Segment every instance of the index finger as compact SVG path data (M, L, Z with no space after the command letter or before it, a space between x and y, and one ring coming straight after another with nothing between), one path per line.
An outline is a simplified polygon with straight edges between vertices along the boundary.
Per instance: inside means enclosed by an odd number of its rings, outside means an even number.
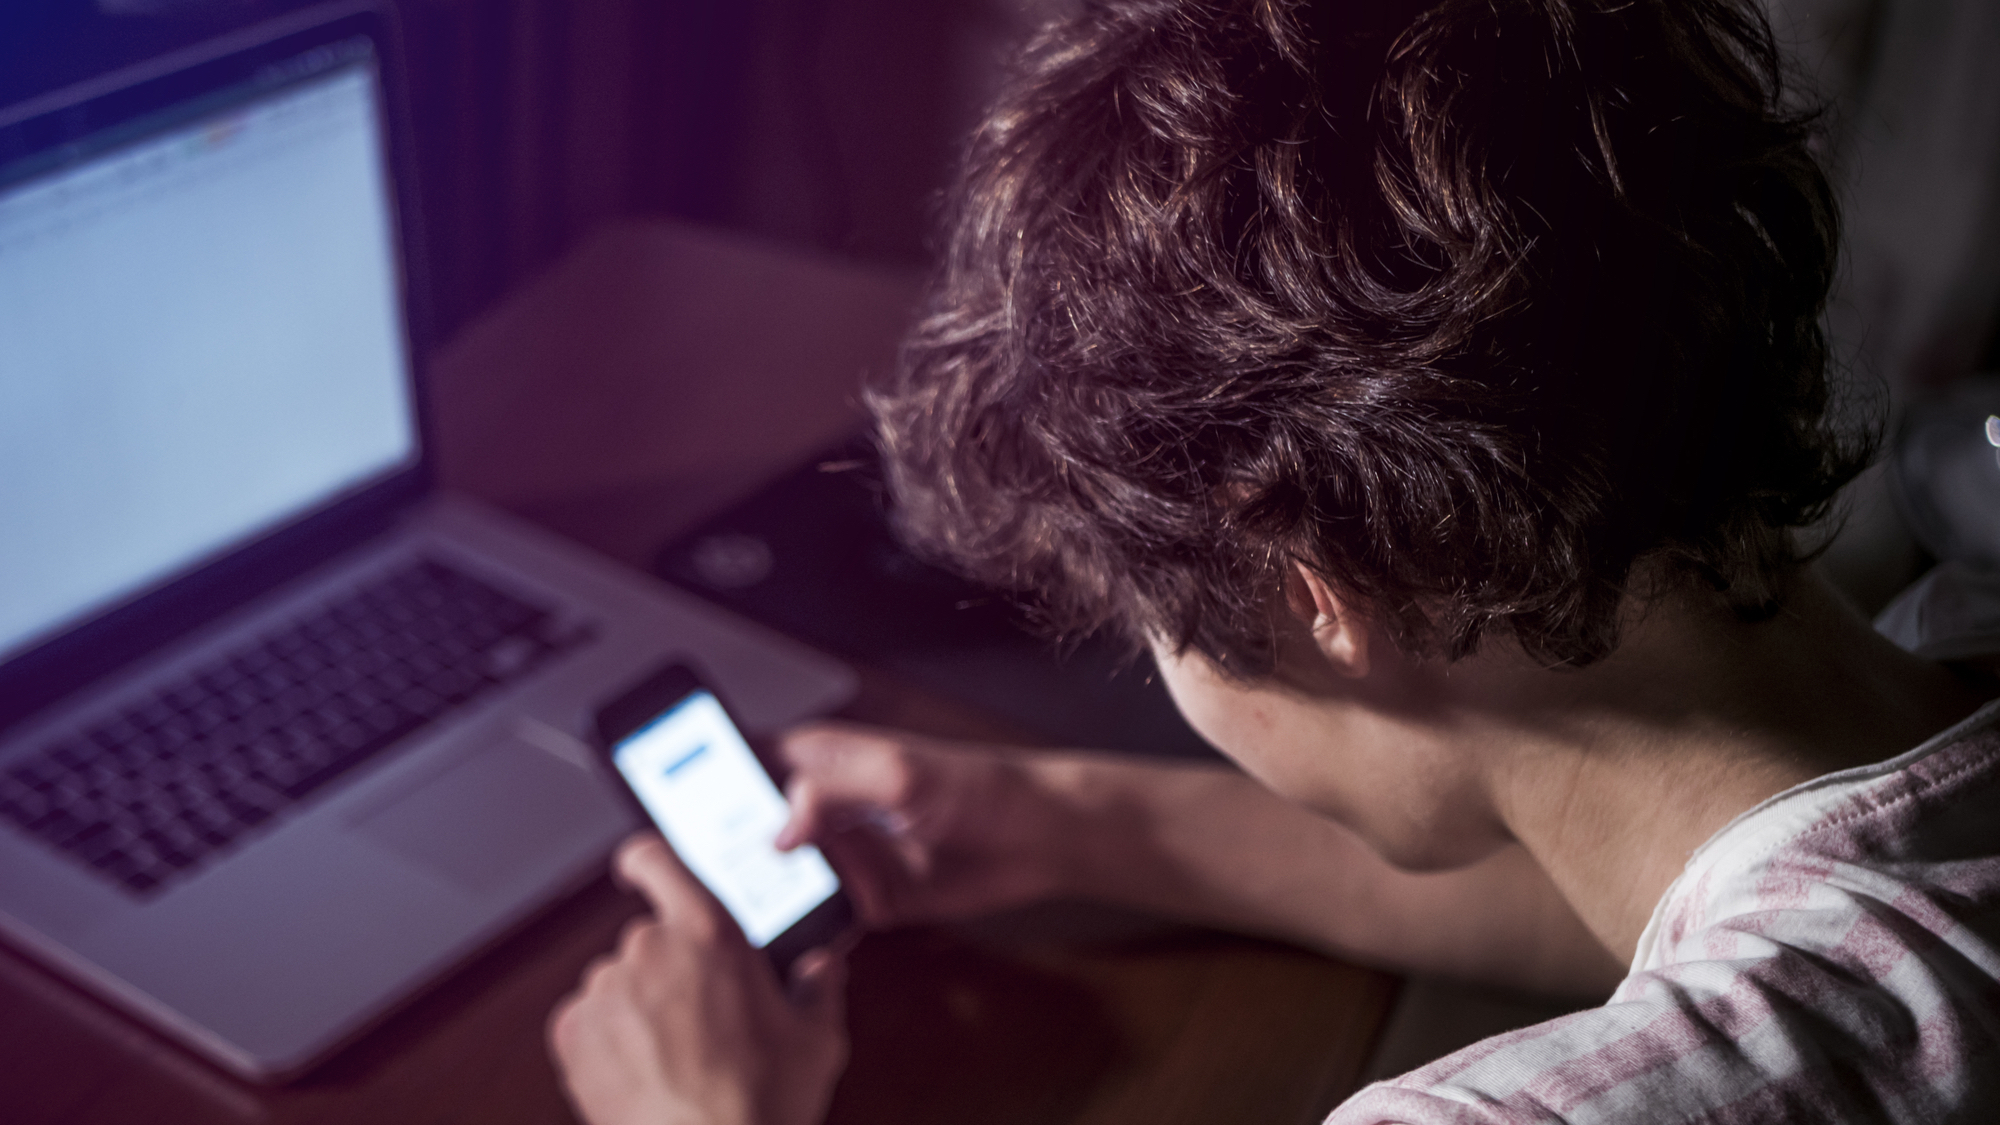
M908 810L918 781L904 741L893 736L822 724L796 730L787 735L780 748L793 767L786 791L792 814L774 844L786 850L813 839L825 842L829 832L863 822L897 836L909 829Z
M793 781L808 780L822 798L835 803L864 803L891 809L908 801L914 777L905 752L911 740L866 728L817 722L785 733L778 748L793 770Z

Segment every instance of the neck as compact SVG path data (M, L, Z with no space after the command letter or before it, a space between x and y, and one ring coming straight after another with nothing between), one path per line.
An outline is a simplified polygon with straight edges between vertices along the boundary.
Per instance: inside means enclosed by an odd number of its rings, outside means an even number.
M1479 694L1497 702L1488 709L1488 790L1507 829L1532 852L1591 929L1621 959L1629 960L1652 910L1694 849L1742 812L1792 785L1838 770L1882 760L1907 750L1975 709L1985 693L1942 667L1910 656L1881 638L1815 576L1807 576L1775 620L1746 626L1725 611L1658 605L1642 616L1615 657L1580 673L1553 673L1516 666L1480 680Z

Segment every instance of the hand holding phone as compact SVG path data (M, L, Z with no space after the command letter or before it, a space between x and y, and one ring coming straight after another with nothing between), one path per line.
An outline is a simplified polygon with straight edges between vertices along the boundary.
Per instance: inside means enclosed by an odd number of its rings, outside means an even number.
M783 978L799 954L833 940L853 922L853 911L836 875L817 848L807 844L782 853L772 843L791 813L774 779L729 716L718 697L689 668L676 665L656 673L599 711L597 719L602 746L614 773L685 864L729 911L752 946L765 950Z
M715 899L655 835L642 833L621 846L615 861L620 876L651 903L656 917L627 926L614 956L599 959L551 1014L548 1041L580 1120L596 1125L632 1123L754 1121L762 1125L814 1125L822 1121L847 1055L842 961L834 950L816 950L801 956L797 972L781 984L762 953L749 945Z

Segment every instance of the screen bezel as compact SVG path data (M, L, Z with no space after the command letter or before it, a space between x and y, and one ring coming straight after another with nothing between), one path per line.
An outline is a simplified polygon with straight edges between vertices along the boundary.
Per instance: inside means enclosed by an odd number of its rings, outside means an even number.
M726 699L686 664L674 661L642 678L638 683L598 709L595 718L597 746L604 769L611 775L622 798L644 823L659 827L651 812L638 797L615 764L614 755L621 741L674 709L691 695L706 692L715 698L730 723L742 729ZM829 944L853 925L855 916L843 882L837 884L834 893L763 947L762 952L770 959L782 980L789 976L791 964L804 952ZM759 764L782 791L785 778L782 763L774 762L765 749L746 736L745 740Z
M408 135L408 99L394 18L374 3L344 3L310 9L0 111L0 166L54 154L85 139L209 94L269 78L271 67L317 48L364 37L372 44L381 96L381 124L391 191L389 200L415 442L413 459L366 486L237 546L222 556L206 558L11 656L0 667L0 733L215 618L389 529L398 515L428 492L433 481L432 420L423 387L429 338L414 160Z

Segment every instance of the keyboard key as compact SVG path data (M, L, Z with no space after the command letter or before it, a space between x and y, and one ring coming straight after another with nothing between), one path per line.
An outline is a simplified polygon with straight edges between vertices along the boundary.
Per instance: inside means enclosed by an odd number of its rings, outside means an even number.
M549 612L427 559L402 568L247 644L76 737L52 743L0 774L0 816L137 895L150 894L242 840L246 835L426 723L536 669L554 655L590 636L587 629L555 637Z

